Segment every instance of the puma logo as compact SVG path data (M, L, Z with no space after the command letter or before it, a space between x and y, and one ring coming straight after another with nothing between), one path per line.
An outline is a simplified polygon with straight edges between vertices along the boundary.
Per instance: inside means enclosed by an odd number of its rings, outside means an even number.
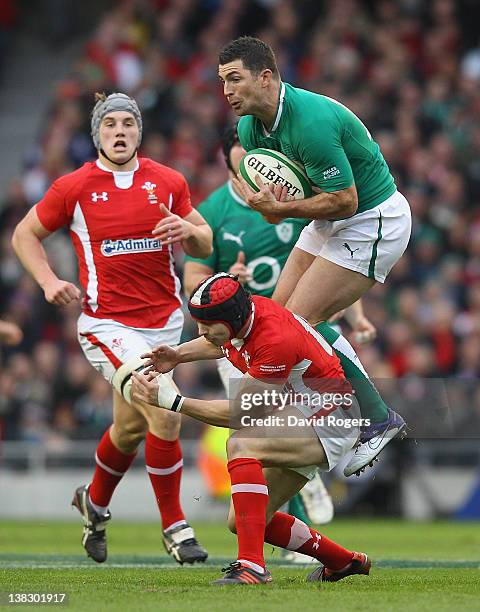
M224 232L223 235L223 239L233 241L238 244L240 248L243 248L242 236L246 233L243 229L239 234L238 236L232 234L228 232Z
M345 242L342 246L348 250L351 255L351 258L355 257L354 256L354 251L355 253L358 249L359 251L359 247L353 250L351 248L349 244Z

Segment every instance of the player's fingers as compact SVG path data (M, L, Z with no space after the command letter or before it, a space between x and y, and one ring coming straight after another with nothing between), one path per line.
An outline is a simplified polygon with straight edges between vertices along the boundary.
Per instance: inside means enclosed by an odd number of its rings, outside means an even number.
M183 235L180 235L180 236L172 238L173 237L169 237L161 242L167 244L167 245L180 243L183 239Z
M261 178L262 177L258 174L256 174L254 179L256 184L263 193L268 192L270 191L269 184L265 185Z
M165 232L176 231L183 228L184 223L179 219L169 218L164 224L160 224L153 230L158 232L161 231Z
M280 190L280 193L278 198L277 196L277 200L281 202L289 201L288 200L289 196L288 189L286 186L282 186Z
M163 243L170 244L178 242L182 240L185 236L183 229L179 230L170 232L165 236L161 238L161 242Z
M65 293L68 299L71 300L75 300L79 299L80 295L80 291L75 285L71 284L65 288Z
M233 177L232 178L232 182L236 189L243 193L243 187L240 181L235 176Z
M365 344L372 341L375 337L371 332L365 331L359 331L361 332L356 332L354 335L355 342L358 344Z
M149 382L155 381L157 381L153 384L158 385L158 381L155 380L159 377L159 372L153 368L149 370L148 373L144 371L144 374Z
M161 214L162 214L168 217L172 215L171 211L166 207L164 203L160 203L159 207Z
M132 371L132 377L137 384L141 387L147 389L148 389L148 382L146 377L142 374L142 375L134 371L133 373Z
M169 231L165 233L160 234L156 236L162 243L168 243L174 240L174 239L183 238L184 234L183 230L178 230L174 231Z
M252 195L253 191L250 190L245 187L238 181L237 180L234 184L236 191L240 194L243 199L243 200L247 201L250 196Z
M170 220L166 220L165 219L166 223L157 225L152 232L152 234L159 236L178 229L181 227L181 223L177 222L173 222Z
M246 272L247 268L244 263L235 263L231 267L230 266L229 273L234 275L237 274L241 274Z
M169 351L173 350L169 346L165 345L160 345L155 347L154 347L151 352L152 352L152 356L156 356L159 357L168 355Z
M284 199L282 199L282 194L285 187L280 184L269 183L269 188L270 186L270 191L273 195L276 200L279 201L284 201Z
M255 194L256 192L247 182L241 175L237 175L240 182L241 187L245 197L246 198L250 196Z

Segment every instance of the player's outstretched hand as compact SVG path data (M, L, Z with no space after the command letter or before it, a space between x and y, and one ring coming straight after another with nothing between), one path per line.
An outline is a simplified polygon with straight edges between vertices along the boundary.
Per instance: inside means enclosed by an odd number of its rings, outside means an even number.
M366 316L361 316L356 320L354 325L352 326L354 334L354 340L359 344L364 344L368 343L372 341L376 338L377 332L375 327Z
M180 360L176 349L167 345L161 345L154 348L150 351L140 356L149 360L146 364L147 367L146 372L156 371L158 373L167 373L174 369L180 362Z
M252 280L252 275L251 271L245 263L245 254L243 251L239 251L236 262L229 268L228 273L234 275L238 275L238 280L242 285Z
M139 374L136 372L132 372L132 378L131 397L133 402L144 402L148 404L162 408L170 409L177 398L178 393L169 377L152 371L148 374Z
M192 234L193 225L179 216L173 213L162 203L160 205L160 211L163 217L157 224L151 233L158 238L162 243L169 244L177 243L189 238Z
M23 337L23 333L21 329L15 323L8 321L0 320L0 343L5 343L6 345L13 346L18 345L22 341Z
M72 283L56 278L46 283L43 288L45 298L49 303L61 306L69 304L71 302L80 298L81 293L78 287Z

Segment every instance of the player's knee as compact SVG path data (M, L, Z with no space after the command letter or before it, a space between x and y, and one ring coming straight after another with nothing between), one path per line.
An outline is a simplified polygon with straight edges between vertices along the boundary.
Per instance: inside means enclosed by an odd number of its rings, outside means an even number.
M146 416L150 430L157 435L166 439L176 439L180 433L181 421L181 415L175 412L160 409L157 407L148 407L148 413Z
M314 326L321 322L328 320L335 312L332 308L322 306L315 310L314 312L308 311L295 301L295 299L289 299L286 304L285 307L292 312L300 316L306 320L310 325Z
M145 439L148 429L147 421L142 422L138 421L132 422L127 422L114 423L116 438L118 442L123 448L136 449L141 442Z
M249 446L248 444L249 440L241 437L234 434L227 441L226 446L227 456L229 460L237 458L246 456Z

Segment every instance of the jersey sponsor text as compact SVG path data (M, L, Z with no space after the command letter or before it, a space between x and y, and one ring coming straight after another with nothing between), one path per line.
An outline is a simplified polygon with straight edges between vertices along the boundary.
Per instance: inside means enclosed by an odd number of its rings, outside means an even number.
M162 251L162 244L158 239L150 238L128 238L130 239L108 240L104 240L101 245L101 251L103 255L107 257L135 253L158 251Z

